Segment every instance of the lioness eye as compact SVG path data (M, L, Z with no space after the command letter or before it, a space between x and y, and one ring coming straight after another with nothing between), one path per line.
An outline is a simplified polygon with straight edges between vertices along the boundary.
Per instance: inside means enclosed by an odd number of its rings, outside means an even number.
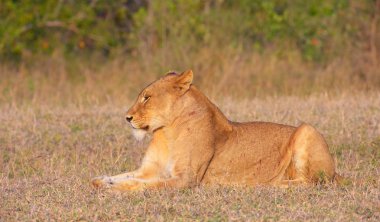
M146 103L150 98L150 96L144 96L143 99L143 101L141 102Z

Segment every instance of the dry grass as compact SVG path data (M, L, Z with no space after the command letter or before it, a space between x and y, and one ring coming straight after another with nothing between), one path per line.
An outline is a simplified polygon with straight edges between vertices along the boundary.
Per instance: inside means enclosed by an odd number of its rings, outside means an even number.
M195 83L208 95L215 97L222 95L228 95L239 98L262 97L268 95L309 95L315 93L322 93L339 94L343 91L376 91L380 89L380 64L371 64L367 53L357 51L351 54L342 56L322 64L305 61L300 54L291 50L287 51L268 50L262 53L252 52L227 47L219 48L215 46L196 50L186 49L170 45L165 48L154 52L141 50L140 54L127 56L123 55L114 60L95 59L88 61L77 59L70 61L63 60L60 54L54 55L50 58L45 57L22 63L19 67L13 68L0 63L0 104L26 105L36 107L46 104L65 105L76 104L80 106L90 104L116 103L121 106L127 99L132 99L141 88L171 69L182 71L192 68L195 74Z
M255 120L271 121L296 125L304 121L315 125L326 137L337 162L338 173L362 182L340 187L319 185L315 187L295 187L288 189L281 189L266 187L248 188L226 187L201 187L194 189L151 191L140 193L113 194L92 190L89 184L89 179L94 176L105 174L115 174L136 168L142 158L145 143L135 143L123 119L125 109L130 103L129 96L121 95L115 101L111 99L96 102L104 88L88 97L91 104L78 100L69 100L65 95L72 95L69 90L57 93L50 87L43 90L48 95L38 94L26 94L26 96L34 95L28 103L5 102L0 107L0 221L40 221L53 220L62 221L85 220L89 221L142 220L158 221L175 220L242 221L283 221L287 220L298 221L357 221L361 220L380 221L380 93L346 93L339 95L319 94L305 97L289 96L268 97L240 100L218 97L217 102L229 118L240 121ZM66 99L64 103L55 101L51 98L59 100L61 96ZM61 83L57 82L56 87L59 89ZM109 91L112 97L115 91Z

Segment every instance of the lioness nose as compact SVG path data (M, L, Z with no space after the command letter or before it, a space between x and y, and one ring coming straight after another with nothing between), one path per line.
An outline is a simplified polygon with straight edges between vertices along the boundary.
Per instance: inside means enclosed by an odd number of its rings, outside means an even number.
M126 116L126 120L129 122L131 122L131 121L133 118L133 116L128 116L130 115Z

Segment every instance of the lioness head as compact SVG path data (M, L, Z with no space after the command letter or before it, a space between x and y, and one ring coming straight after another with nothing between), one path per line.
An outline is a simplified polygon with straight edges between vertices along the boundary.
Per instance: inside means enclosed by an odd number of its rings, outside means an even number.
M127 112L126 119L130 124L133 129L133 133L137 139L141 139L147 131L153 132L155 130L159 128L164 127L172 122L174 117L173 114L173 107L180 97L182 97L189 89L191 85L193 77L193 73L190 69L180 74L172 72L157 80L149 85L140 92L135 102Z

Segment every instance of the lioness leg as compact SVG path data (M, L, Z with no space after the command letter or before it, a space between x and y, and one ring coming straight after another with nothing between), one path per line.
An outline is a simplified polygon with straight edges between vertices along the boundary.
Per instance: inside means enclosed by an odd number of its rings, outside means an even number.
M149 189L170 188L177 188L190 187L189 183L185 180L182 178L166 178L168 179L161 178L147 179L133 178L131 179L123 182L119 182L115 184L110 187L112 190L121 191L140 190Z
M302 124L302 125L298 127L291 138L288 148L292 150L292 159L288 168L286 172L289 179L297 181L297 182L302 181L306 183L322 181L326 180L330 181L333 179L335 172L335 168L333 159L329 152L328 147L323 137L316 129L311 126L306 124Z
M115 180L130 178L135 173L133 172L128 172L126 173L121 174L114 176L109 176L103 175L105 176L99 176L91 179L91 183L95 188L106 187L107 187L113 184Z
M148 147L140 168L134 171L121 174L113 176L102 176L93 178L91 182L93 186L97 188L102 187L106 187L110 188L116 184L124 183L133 179L136 180L146 180L161 177L162 169L167 161L167 147L165 141L166 141L162 132L158 131L154 136L152 141Z
M135 171L125 173L113 176L103 176L97 177L92 179L91 183L95 188L106 187L112 187L113 185L123 183L132 180L147 180L153 178L157 178L158 176L158 172L156 167L151 167L153 166L145 167L142 167Z
M157 176L153 177L137 177L131 178L127 180L121 181L116 181L110 188L113 190L121 191L136 190L152 189L167 188L177 188L192 187L197 185L201 182L198 177L199 175L203 175L205 170L205 166L209 164L198 165L195 169L188 165L183 163L183 159L175 160L177 161L173 161L173 168L169 174L161 174ZM200 172L199 174L195 174L192 172Z
M176 159L172 160L170 167L172 169L168 169L169 173L160 175L158 177L144 178L141 177L137 178L132 178L128 180L122 181L118 181L109 188L119 191L138 190L150 189L169 188L179 188L192 187L200 184L201 179L203 176L209 164L209 159L207 153L202 153L203 157L197 157L194 159L199 159L203 158L204 161L200 161L193 165L189 164L192 161L189 161L188 156L182 156Z

